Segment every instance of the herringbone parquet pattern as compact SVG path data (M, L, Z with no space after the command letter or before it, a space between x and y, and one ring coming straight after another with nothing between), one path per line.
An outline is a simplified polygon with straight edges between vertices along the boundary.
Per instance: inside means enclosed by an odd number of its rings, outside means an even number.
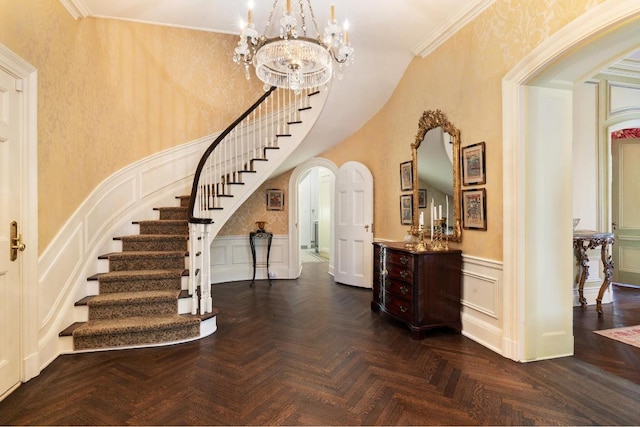
M411 341L406 328L370 311L371 291L334 284L326 272L326 263L305 264L303 277L295 281L258 282L252 289L247 282L214 286L215 305L220 311L218 332L203 340L169 347L60 356L38 377L23 385L0 404L0 424L61 425L361 425L627 425L640 423L640 385L608 373L575 357L524 364L512 362L460 335L436 331L423 341Z

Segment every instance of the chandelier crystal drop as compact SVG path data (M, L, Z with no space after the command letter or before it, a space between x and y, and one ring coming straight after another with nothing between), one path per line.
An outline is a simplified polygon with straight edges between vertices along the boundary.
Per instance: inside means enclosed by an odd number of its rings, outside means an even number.
M342 78L343 66L353 61L353 49L349 42L348 23L341 27L335 19L334 6L331 5L330 18L322 35L319 31L310 0L298 0L298 4L292 7L291 0L286 0L282 10L282 16L279 21L279 32L272 28L273 18L277 11L279 0L275 0L262 36L254 28L252 4L249 5L247 25L243 24L239 40L234 52L234 62L243 66L247 79L250 79L250 67L254 66L257 77L265 83L265 87L275 86L297 91L326 85L333 77ZM315 32L315 38L307 35L307 19L309 15Z

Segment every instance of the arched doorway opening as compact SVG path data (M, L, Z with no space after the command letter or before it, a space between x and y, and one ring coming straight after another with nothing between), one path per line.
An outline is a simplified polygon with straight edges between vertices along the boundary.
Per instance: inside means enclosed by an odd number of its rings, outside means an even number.
M299 277L302 267L300 252L306 238L301 236L300 199L301 201L300 186L309 175L314 168L321 168L325 181L323 185L323 198L326 203L328 198L328 205L324 203L321 212L316 212L319 222L321 217L326 224L334 224L334 200L335 180L339 168L329 160L321 158L314 158L300 165L294 169L289 181L289 193L290 197L289 210L289 277ZM323 230L325 234L322 238L319 249L328 252L328 273L333 274L334 231L332 226L328 226L328 230ZM310 233L313 232L312 215L308 215L308 219L303 218Z
M328 262L331 251L330 245L331 215L331 196L335 178L329 170L319 165L308 170L301 178L298 188L298 236L301 262Z
M504 322L502 351L504 356L521 361L537 360L573 354L571 289L563 284L571 282L573 256L571 248L572 221L571 148L571 85L600 68L619 59L638 47L640 36L637 23L640 18L640 3L627 0L612 4L608 2L595 7L550 37L512 69L503 80L503 242L505 287L503 294ZM568 84L558 87L559 75ZM531 104L532 94L537 104Z

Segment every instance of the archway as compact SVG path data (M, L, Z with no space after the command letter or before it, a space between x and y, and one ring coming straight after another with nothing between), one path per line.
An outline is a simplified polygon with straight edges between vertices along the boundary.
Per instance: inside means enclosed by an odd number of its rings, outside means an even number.
M633 0L626 0L612 4L608 2L595 7L556 33L535 49L503 78L503 220L504 286L503 301L504 323L502 352L504 356L521 361L536 360L573 354L572 315L571 305L561 302L569 296L561 284L571 280L570 271L557 267L571 258L571 188L566 177L572 170L562 170L563 162L540 162L545 147L536 147L531 142L535 135L544 133L541 123L531 113L527 98L531 93L552 103L561 104L566 91L571 91L571 83L624 56L640 44L640 4ZM570 141L565 137L556 140L560 157L570 153ZM540 194L558 204L535 204ZM560 89L552 88L560 76L569 85ZM561 178L560 182L547 179L548 176ZM562 115L556 121L559 127L563 124ZM568 245L548 244L560 240ZM553 267L547 269L547 261Z
M321 158L314 158L300 165L294 169L289 181L289 236L289 277L299 277L301 271L300 250L298 207L299 201L298 187L309 171L316 167L322 167L328 170L331 176L330 192L329 196L330 206L329 213L330 217L329 222L334 225L334 186L335 178L338 172L338 168L332 161ZM333 227L331 227L329 233L329 273L333 275L333 256L334 236Z

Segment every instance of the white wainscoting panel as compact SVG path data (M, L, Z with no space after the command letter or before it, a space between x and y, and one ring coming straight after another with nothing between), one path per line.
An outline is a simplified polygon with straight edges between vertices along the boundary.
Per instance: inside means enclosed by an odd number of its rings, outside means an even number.
M251 251L248 236L239 236L220 236L215 238L211 246L212 259L211 264L211 279L213 284L237 281L250 281L253 274ZM288 260L289 237L285 235L273 235L270 256L269 271L274 279L287 279L289 269ZM256 253L257 263L265 262L265 246L264 242L257 242L256 247ZM267 280L266 269L258 267L256 271L256 280Z
M503 326L502 305L503 267L501 262L463 255L462 278L462 334L469 338L500 354L504 355L502 349Z
M90 248L95 243L96 239L103 237L105 228L110 224L129 207L133 206L136 201L135 180L134 176L124 180L116 186L107 189L98 199L93 207L86 212L85 219L85 235L86 237L85 248Z

